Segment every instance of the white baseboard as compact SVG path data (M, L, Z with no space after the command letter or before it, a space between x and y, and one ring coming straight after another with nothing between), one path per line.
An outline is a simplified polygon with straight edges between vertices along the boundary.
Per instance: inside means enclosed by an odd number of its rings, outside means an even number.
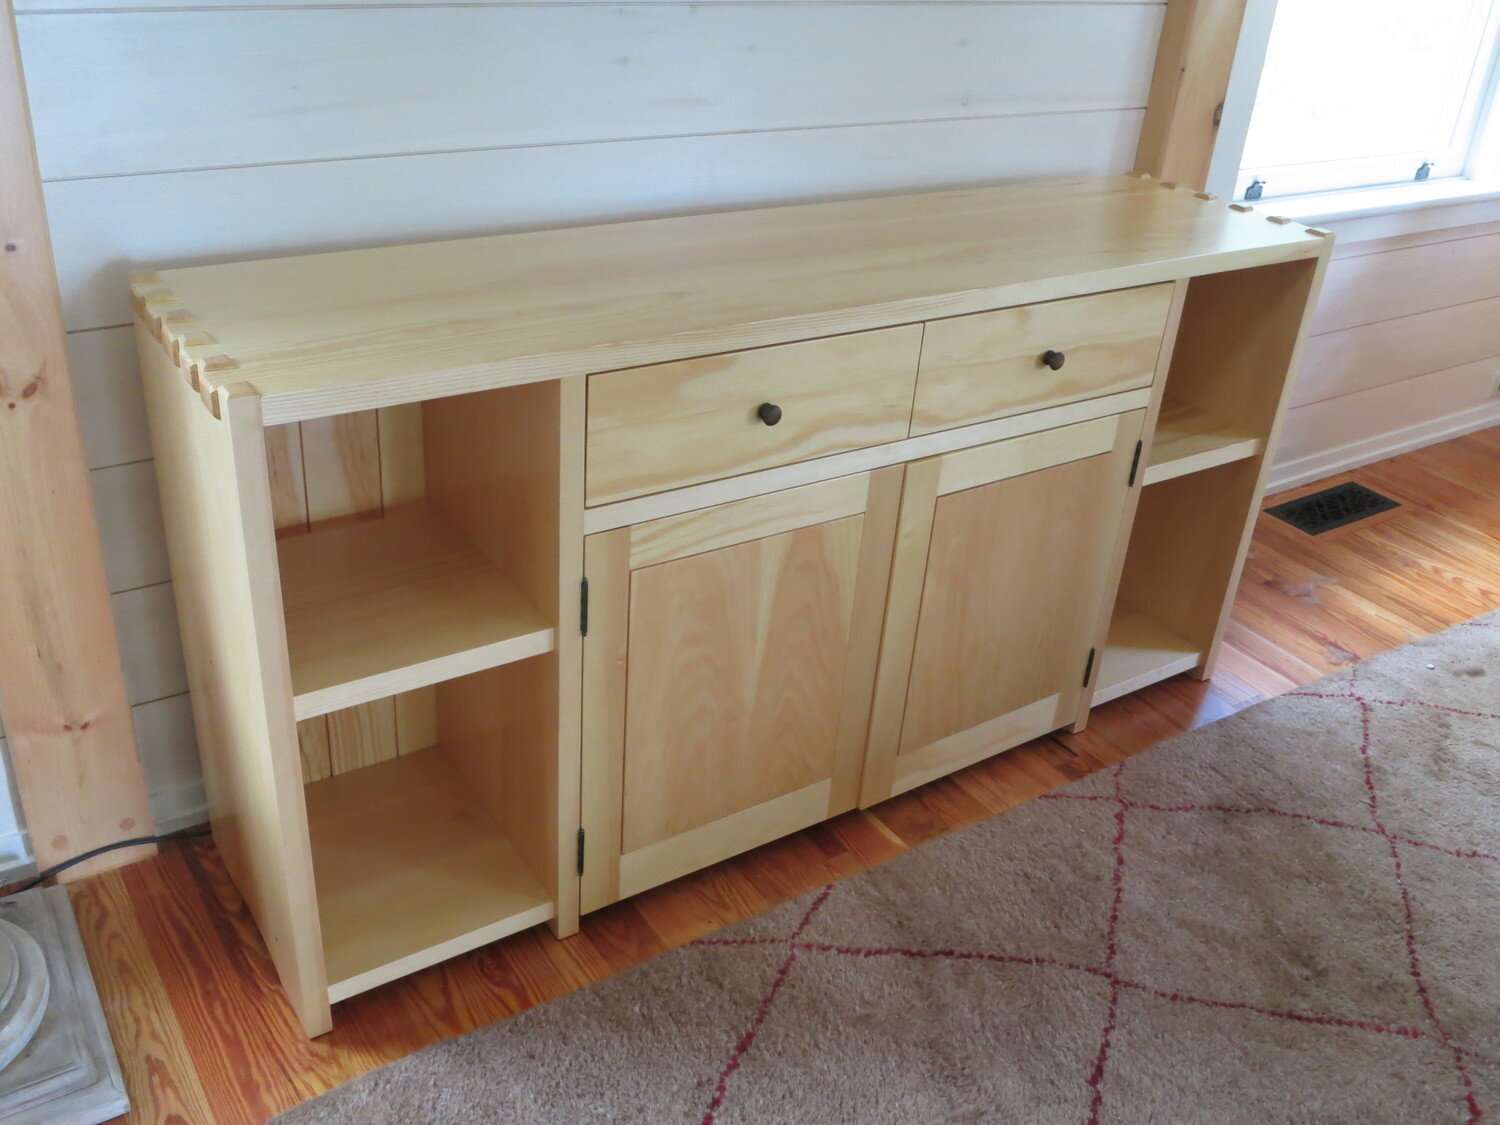
M209 822L209 817L205 790L202 780L194 778L168 788L155 789L149 794L157 834L168 834Z
M33 876L37 870L31 852L27 835L24 830L0 835L0 884L13 882Z
M1292 488L1377 461L1500 424L1500 401L1490 401L1473 408L1436 418L1274 465L1270 474L1266 491L1270 493Z
M201 780L194 779L169 788L151 791L150 796L157 834L168 834L206 823L209 818L205 792ZM37 869L26 832L22 830L0 834L0 884L15 882L36 875Z

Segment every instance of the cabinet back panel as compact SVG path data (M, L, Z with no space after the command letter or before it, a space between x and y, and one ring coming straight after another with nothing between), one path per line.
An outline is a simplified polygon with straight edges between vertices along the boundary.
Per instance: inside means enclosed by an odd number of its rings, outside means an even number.
M265 432L273 514L279 539L358 517L382 515L386 506L421 499L424 493L420 403L267 427ZM424 688L297 723L305 781L312 781L430 747L436 742L434 689Z

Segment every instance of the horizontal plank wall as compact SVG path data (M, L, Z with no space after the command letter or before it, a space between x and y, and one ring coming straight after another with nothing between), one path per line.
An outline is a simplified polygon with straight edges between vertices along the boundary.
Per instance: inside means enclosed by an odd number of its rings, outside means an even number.
M1132 168L1165 6L1157 0L938 0L594 3L254 1L229 5L188 0L19 0L17 7L89 463L105 529L106 559L129 691L157 815L165 828L201 818L203 803L130 331L127 269L166 266L926 187L1111 174ZM278 520L291 524L377 506L324 488L326 464L306 476L299 451L278 491ZM312 770L327 750L312 734ZM367 461L375 440L367 434L356 446ZM388 465L366 479L380 489Z
M1336 245L1292 395L1272 480L1274 487L1286 487L1500 422L1500 222Z

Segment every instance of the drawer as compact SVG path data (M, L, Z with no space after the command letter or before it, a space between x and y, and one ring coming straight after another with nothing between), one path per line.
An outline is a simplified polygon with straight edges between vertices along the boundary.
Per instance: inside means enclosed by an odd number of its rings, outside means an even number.
M1166 283L929 322L926 326L911 431L915 435L1145 386L1151 382L1166 326L1173 285ZM1042 357L1057 352L1055 371Z
M592 375L588 385L586 472L586 504L594 505L907 438L922 334L919 324Z

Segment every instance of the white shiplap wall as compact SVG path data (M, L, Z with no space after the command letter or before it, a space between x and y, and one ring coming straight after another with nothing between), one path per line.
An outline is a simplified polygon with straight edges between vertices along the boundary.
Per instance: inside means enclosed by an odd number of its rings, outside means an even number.
M1290 487L1500 423L1500 222L1438 228L1382 238L1360 238L1357 224L1330 224L1339 236L1296 379L1272 477L1273 488Z
M932 186L1118 173L1131 167L1164 8L1158 0L938 0L555 3L186 3L169 0L17 0L18 21L84 430L131 701L158 823L164 830L201 819L203 803L145 422L128 328L127 270ZM0 798L0 864L25 847Z

